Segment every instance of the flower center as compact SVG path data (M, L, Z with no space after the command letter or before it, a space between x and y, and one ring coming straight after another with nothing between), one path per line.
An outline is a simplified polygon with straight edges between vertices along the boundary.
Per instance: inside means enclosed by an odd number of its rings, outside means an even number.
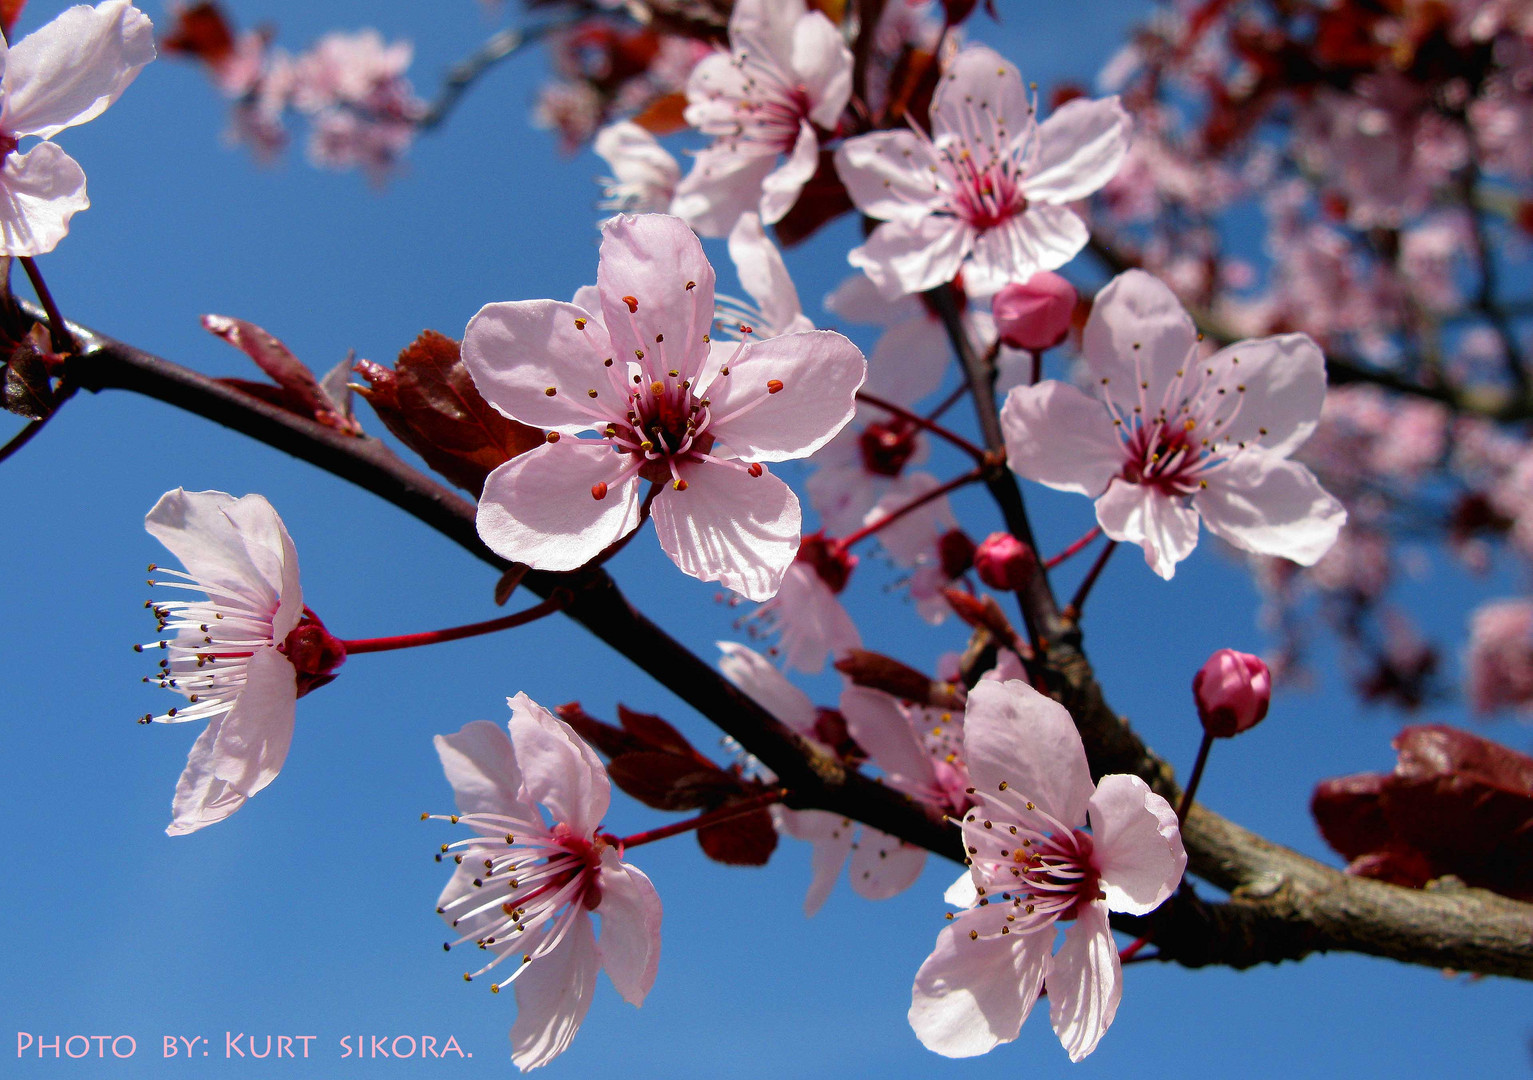
M915 426L899 419L868 424L859 435L859 447L864 467L871 474L888 477L898 477L917 448Z
M1195 493L1201 485L1198 476L1205 452L1194 440L1195 422L1189 419L1178 426L1159 424L1137 428L1130 437L1125 449L1128 456L1121 475L1129 482L1154 488L1169 496L1183 496Z
M977 805L964 816L964 835L982 905L1010 904L1004 934L1039 929L1051 922L1073 920L1085 906L1102 898L1100 875L1095 865L1093 838L1085 830L1069 828L1028 801L1025 815L1019 816L1015 804L990 793L969 790Z

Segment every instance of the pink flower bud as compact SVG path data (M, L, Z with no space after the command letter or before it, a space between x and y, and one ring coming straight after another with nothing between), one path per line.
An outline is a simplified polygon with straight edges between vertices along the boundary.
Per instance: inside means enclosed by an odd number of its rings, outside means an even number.
M993 299L992 310L1001 340L1008 346L1036 351L1050 348L1063 340L1069 330L1077 298L1076 290L1066 279L1051 272L1044 271L1033 275L1027 282L1009 284L1000 290Z
M1228 649L1222 649L1214 653L1194 677L1193 690L1200 719L1206 733L1212 737L1228 738L1254 727L1267 713L1271 696L1271 675L1265 663L1258 657Z
M974 560L974 566L980 580L989 587L999 590L1012 591L1027 583L1036 571L1037 559L1032 551L1008 532L996 532L988 536L978 547Z

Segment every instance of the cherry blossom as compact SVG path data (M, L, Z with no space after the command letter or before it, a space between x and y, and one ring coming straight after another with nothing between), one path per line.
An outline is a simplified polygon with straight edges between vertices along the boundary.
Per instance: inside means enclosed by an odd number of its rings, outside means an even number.
M669 206L680 178L680 168L674 157L660 145L652 133L632 121L623 121L603 127L595 136L592 148L607 164L612 171L611 177L601 179L604 199L600 208L626 213L664 212Z
M718 581L751 600L774 595L798 548L801 513L796 495L761 464L807 456L823 445L851 418L866 362L842 335L817 330L737 343L711 342L715 275L691 229L674 216L622 216L605 224L597 286L577 294L586 306L549 300L487 304L469 323L463 340L463 357L483 397L506 416L550 430L547 443L502 465L489 475L479 503L478 526L482 539L501 556L544 570L569 570L583 565L638 526L646 510L653 516L661 546L683 572L706 581ZM657 485L642 511L637 484L641 477Z
M455 734L433 739L460 812L443 819L470 826L478 835L441 846L459 865L437 901L437 911L459 935L448 948L473 943L494 956L466 979L488 972L509 959L512 971L492 986L493 992L515 982L518 1012L510 1034L513 1062L523 1071L544 1065L568 1048L590 1006L598 970L604 968L621 997L638 1007L652 987L659 963L661 903L649 878L623 859L611 837L597 830L610 802L610 780L596 755L569 727L521 692L511 699L510 735L489 721L472 721ZM593 929L592 914L601 917L600 939Z
M947 901L964 909L939 934L936 947L915 976L909 1019L918 1038L929 1048L948 1057L976 1056L1014 1038L1046 985L1052 1026L1074 1062L1090 1054L1113 1019L1121 994L1121 963L1108 922L1109 910L1145 915L1167 899L1180 881L1187 861L1173 809L1136 776L1110 774L1094 785L1081 742L1067 710L1020 681L980 682L969 694L962 739L976 804L961 823L971 867L946 893ZM1056 925L1066 924L1061 947L1055 952Z
M1475 711L1483 715L1505 708L1513 708L1525 713L1533 710L1533 603L1525 599L1503 599L1484 604L1472 614L1470 628L1470 639L1465 653L1466 693Z
M818 675L827 661L863 644L856 625L838 598L858 560L818 533L802 537L797 555L784 577L779 592L744 620L754 635L776 634L775 653L780 655L785 668Z
M744 212L758 209L763 222L772 225L784 217L819 164L819 139L815 128L834 130L851 94L852 56L835 25L821 12L808 10L803 0L737 0L729 21L730 52L717 52L698 63L688 79L686 121L715 141L697 154L692 170L680 185L672 209L705 236L725 236Z
M799 298L781 254L766 234L759 215L747 211L729 232L728 252L742 286L751 299L747 301L721 293L715 295L715 331L737 340L750 335L758 340L814 329L814 323L803 313Z
M195 742L175 793L170 835L182 835L225 819L273 780L283 765L293 734L296 698L323 676L319 670L300 674L288 652L301 640L300 626L316 626L317 620L306 620L295 548L280 518L264 497L250 494L240 499L219 491L188 492L179 489L166 493L147 514L145 528L184 564L186 572L152 566L151 571L174 580L152 580L153 585L206 593L206 599L152 602L164 638L148 644L166 652L154 682L185 697L188 703L142 722L180 723L206 719L209 724Z
M955 279L961 267L971 288L988 295L1010 281L1024 281L1038 271L1057 269L1076 255L1089 239L1086 226L1067 205L1101 188L1116 172L1127 149L1129 119L1116 98L1069 101L1040 126L1017 68L986 46L972 46L960 52L943 77L932 104L930 138L918 130L879 132L847 140L836 152L836 167L855 205L865 214L884 221L864 245L851 251L848 261L864 270L887 298L923 291Z
M813 916L823 905L848 861L853 890L869 901L888 899L912 885L924 865L926 851L870 827L862 826L839 814L816 810L797 811L774 805L772 814L779 830L812 845L812 878L804 903L805 915ZM834 753L823 738L822 716L805 693L789 681L766 657L738 643L718 642L723 655L718 666L726 677L773 716L827 753Z
M1236 343L1202 360L1196 328L1170 290L1147 273L1130 271L1114 279L1099 293L1083 335L1082 351L1099 395L1095 400L1071 386L1050 380L1010 391L1001 414L1010 465L1022 477L1096 498L1096 518L1108 537L1141 545L1150 568L1167 580L1196 546L1199 517L1214 534L1241 549L1312 565L1333 545L1347 515L1339 502L1322 489L1309 469L1287 458L1315 430L1325 394L1324 359L1307 335L1289 334Z
M89 207L84 172L77 163L49 140L64 129L88 122L109 107L156 54L151 20L125 0L106 0L95 7L74 6L9 48L0 40L0 149L5 156L0 178L4 206L0 211L0 255L31 256L50 252L68 232L71 216ZM45 140L18 154L18 142L29 135Z

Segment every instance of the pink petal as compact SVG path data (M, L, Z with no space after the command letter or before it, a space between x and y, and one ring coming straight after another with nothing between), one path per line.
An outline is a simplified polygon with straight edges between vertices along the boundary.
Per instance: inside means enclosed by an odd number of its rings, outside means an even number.
M773 601L779 651L785 668L818 675L828 657L838 658L848 650L860 647L861 638L850 616L818 574L804 563L796 560L785 573L780 589Z
M1048 934L998 934L1006 913L1002 905L965 911L939 933L935 948L916 974L908 1018L918 1039L931 1051L953 1058L982 1055L1001 1043L1014 1040L1038 996L1051 965ZM976 941L969 938L971 929L982 934Z
M725 142L719 142L696 153L691 171L678 185L671 207L672 212L685 220L704 237L726 236L741 214L758 210L764 179L777 168L777 154L764 152L746 153Z
M143 66L156 57L151 20L125 0L107 0L93 8L81 4L70 8L11 47L4 69L5 104L0 126L13 135L35 135L46 139L64 129L88 121L103 112L128 87Z
M979 897L977 886L973 878L972 873L966 870L946 889L943 895L944 902L952 906L966 909L975 907L978 903Z
M968 135L974 127L971 117L982 111L997 119L1014 138L1031 125L1031 103L1017 67L988 47L972 45L959 52L945 72L934 97L931 112L934 138L950 132Z
M1158 408L1168 384L1194 357L1197 344L1197 329L1173 292L1156 278L1142 271L1130 270L1113 279L1098 293L1083 333L1082 352L1096 382L1107 380L1101 387L1123 411L1130 411L1143 400ZM1150 384L1141 391L1141 381Z
M173 800L173 821L165 830L168 836L185 835L223 820L231 815L245 803L247 797L214 775L214 760L212 749L224 717L215 717L194 743L185 768L178 781Z
M1245 392L1241 410L1232 423L1220 430L1221 438L1233 442L1258 442L1270 453L1285 457L1309 438L1318 421L1326 392L1324 357L1315 342L1306 335L1295 333L1239 342L1217 352L1203 364L1217 372L1238 360L1232 371Z
M688 487L680 492L668 484L653 503L652 513L660 545L681 571L704 581L717 581L748 599L762 601L775 594L798 549L801 512L797 498L783 481L767 472L754 478L741 469L708 457L681 470Z
M220 491L188 492L179 488L162 496L145 518L145 528L175 556L191 575L206 583L227 588L255 606L276 612L283 600L296 601L298 612L280 634L284 638L301 615L302 600L297 581L297 559L295 549L279 517L264 496L252 494L239 499Z
M458 865L436 901L436 908L441 909L441 917L452 932L452 939L469 935L470 942L488 935L491 928L505 921L505 914L498 904L476 914L465 914L483 904L485 897L482 876L485 871L481 862L476 865L473 860L465 859L464 863ZM497 952L507 952L514 948L520 953L527 948L523 942L504 941L495 947ZM478 899L455 908L454 903L469 895L476 895ZM516 960L507 960L503 966L514 964Z
M865 274L855 273L844 279L823 301L824 308L836 315L851 322L882 326L891 326L915 317L928 318L922 305L915 297L892 302L881 294L878 289Z
M848 252L848 262L863 269L885 297L892 300L908 294L922 292L953 280L971 249L974 235L972 228L954 217L931 214L918 222L887 222L877 227L864 244Z
M1047 977L1051 1023L1072 1061L1079 1062L1092 1052L1112 1021L1121 997L1121 963L1108 923L1107 906L1099 901L1085 906L1074 923L1066 928L1063 944L1054 958L1053 967Z
M928 215L943 199L931 168L936 161L927 143L907 129L868 134L847 140L835 152L835 167L853 202L864 214L884 220L898 220L913 224Z
M1198 511L1157 491L1118 479L1096 500L1096 517L1103 530L1110 539L1141 545L1146 562L1156 574L1167 580L1173 577L1177 563L1189 556L1196 546L1198 533Z
M638 869L619 860L615 850L608 848L603 851L600 878L602 897L596 911L601 918L601 932L598 949L602 964L621 997L639 1007L652 986L658 969L662 907L657 893L649 879Z
M804 901L804 914L811 917L821 908L831 892L851 850L856 826L850 819L824 811L799 811L783 810L774 815L781 829L793 837L813 844L811 863L811 883Z
M516 982L517 1017L510 1033L513 1063L524 1071L544 1065L568 1048L591 1004L600 963L590 917L582 911L574 915L574 922L561 942L549 953L533 961Z
M935 540L943 533L958 526L946 496L941 496L892 521L877 531L880 544L896 564L908 568L932 563ZM884 518L938 487L939 483L935 477L926 472L910 472L890 482L874 506L867 513L862 524L867 525Z
M478 507L477 522L480 536L491 549L506 558L545 570L571 570L585 564L617 540L639 525L638 484L634 478L609 488L602 499L593 497L593 486L615 482L630 459L614 452L606 441L566 438L513 458L488 474Z
M923 313L889 326L879 339L869 360L869 377L864 389L873 395L900 405L909 406L934 393L941 385L947 370L947 357L951 347L945 329L939 321Z
M809 119L821 128L834 131L850 97L853 57L837 27L822 12L814 11L796 20L792 32L791 66L811 103Z
M719 663L720 670L733 684L774 717L801 735L812 735L817 709L807 694L788 680L768 659L752 649L738 643L721 641L717 644L723 655Z
M507 700L512 712L509 724L510 736L522 774L523 789L526 797L546 807L556 824L563 823L580 836L591 837L601 822L610 802L610 783L605 770L593 750L563 722L522 693Z
M729 365L729 374L717 376L704 392L715 420L710 430L735 456L750 461L773 462L808 456L830 441L856 413L855 395L866 377L867 365L860 351L846 337L831 331L812 331L781 336L748 344L737 361ZM759 400L760 404L737 416L729 415ZM773 382L782 384L775 394L768 390Z
M1064 104L1038 127L1039 153L1032 172L1023 182L1023 191L1029 200L1060 204L1082 199L1101 188L1117 174L1128 148L1131 123L1117 96L1103 99L1078 98Z
M1102 778L1090 802L1090 820L1094 841L1094 862L1101 875L1101 885L1108 909L1142 915L1158 907L1180 884L1187 861L1173 808L1138 777L1113 773Z
M457 807L461 814L485 813L524 817L537 821L537 813L524 802L521 794L522 776L512 744L505 730L490 721L472 721L452 735L436 735L433 740L446 776L454 791Z
M1125 453L1105 406L1066 383L1048 380L1035 385L1012 388L1002 408L1001 420L1010 467L1020 476L1062 490L1094 497L1102 493L1124 464Z
M853 739L868 752L874 762L885 774L891 785L907 792L927 788L935 779L931 758L907 716L888 694L853 685L843 690L839 705Z
M254 796L277 776L288 752L293 733L296 702L296 673L291 663L274 648L261 648L248 660L246 685L221 723L217 739L211 749L214 775L245 796Z
M818 139L812 126L805 120L800 122L799 130L792 152L782 164L763 178L760 205L761 218L766 222L774 224L782 219L796 203L805 183L813 176L818 166L819 154Z
M737 45L748 39L759 55L776 62L779 67L787 62L792 53L794 30L808 10L804 0L737 0L731 13L728 25L731 41Z
M853 851L849 870L852 887L857 894L867 900L878 901L892 898L910 887L920 875L926 859L926 850L864 825Z
M278 602L272 617L273 642L281 643L302 618L303 601L296 548L280 518L263 496L248 495L225 506L222 513L244 547L250 565L256 568L263 582L276 589Z
M1067 710L1022 681L982 681L970 691L964 719L965 760L974 786L1020 806L1029 800L1069 829L1085 826L1089 801L1095 790L1080 737Z
M982 234L975 242L973 261L971 290L977 294L993 293L1009 282L1026 281L1037 272L1057 269L1073 259L1084 247L1089 238L1089 231L1079 217L1068 207L1034 203L1026 212Z
M0 255L31 256L50 252L68 232L71 216L89 207L83 171L77 163L53 143L37 144L25 155L10 154L0 170L0 189L4 204L0 211Z
M550 299L486 304L470 321L463 336L462 355L480 394L504 415L531 425L570 434L601 427L605 421L591 415L595 409L620 418L625 406L604 362L617 356L600 320L583 307ZM591 401L587 391L596 388L599 398Z
M690 226L678 217L652 214L635 216L618 215L604 224L598 272L598 287L602 297L604 321L616 352L627 358L639 351L667 357L666 367L686 366L688 359L701 353L712 325L715 274ZM631 313L624 297L636 299L638 309ZM665 341L657 345L656 335L664 335Z
M729 234L728 251L742 286L759 307L764 325L755 328L764 337L812 329L812 325L803 315L798 295L779 251L766 236L759 215L749 212L741 217Z
M1206 489L1194 496L1193 504L1211 532L1241 549L1289 559L1307 567L1313 565L1333 546L1348 516L1341 503L1324 490L1308 468L1257 447L1248 447L1208 476Z

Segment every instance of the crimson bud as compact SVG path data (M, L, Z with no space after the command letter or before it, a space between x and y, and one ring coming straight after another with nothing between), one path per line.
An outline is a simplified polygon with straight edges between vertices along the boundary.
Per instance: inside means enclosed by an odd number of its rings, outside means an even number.
M1010 347L1039 351L1052 347L1062 341L1069 330L1077 298L1076 290L1065 278L1045 270L1034 275L1024 283L1012 283L1002 288L993 299L992 310L1001 340Z
M979 579L989 587L1004 591L1014 591L1027 583L1036 571L1037 559L1033 552L1009 532L994 532L981 542L974 557L974 566Z
M1213 737L1229 738L1253 727L1267 715L1271 695L1271 677L1268 667L1259 657L1229 649L1222 649L1214 653L1194 677L1193 690L1200 719L1206 734Z

